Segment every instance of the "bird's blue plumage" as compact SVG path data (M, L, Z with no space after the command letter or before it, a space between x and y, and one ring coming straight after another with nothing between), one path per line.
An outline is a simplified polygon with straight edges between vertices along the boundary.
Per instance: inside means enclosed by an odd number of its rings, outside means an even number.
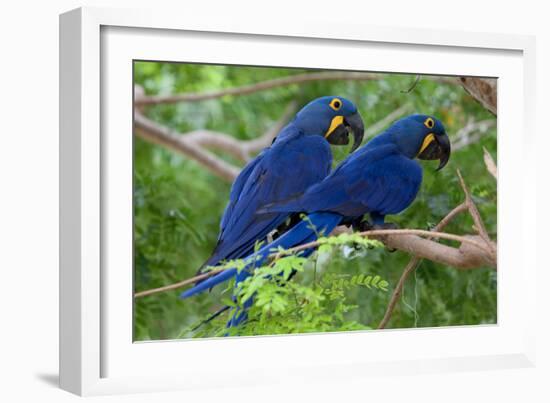
M320 136L306 136L293 126L287 126L284 131L286 136L275 141L272 146L262 152L243 172L237 179L231 193L230 200L221 222L219 240L213 255L207 260L207 265L215 265L223 259L231 259L246 256L252 252L256 241L261 240L271 231L284 222L289 214L283 213L273 213L260 216L256 214L260 207L275 200L291 197L302 192L310 186L322 180L330 171L332 157L329 144ZM298 166L300 171L296 172Z
M251 266L263 263L270 252L277 247L289 248L317 239L320 230L325 234L329 234L338 224L359 218L369 212L375 224L383 224L385 215L399 213L408 207L414 200L419 190L422 179L422 168L415 158L442 160L441 167L446 163L450 154L449 142L442 124L434 118L423 115L412 115L398 121L355 153L349 156L331 173L321 181L313 184L304 192L262 206L254 205L255 214L261 216L287 215L296 212L308 212L308 219L298 224L272 243L265 246L248 258ZM228 270L209 279L204 283L185 292L183 296L188 297L227 280L237 275L236 286L250 275L250 270ZM245 302L241 310L235 311L227 326L236 326L246 319L246 309L251 304L251 300ZM312 250L306 250L303 254L310 254Z
M269 254L281 247L286 249L296 245L306 243L315 240L319 233L328 234L340 222L341 217L329 213L310 214L307 221L301 221L289 231L271 243L261 248L245 259L251 263L247 266L258 266L264 263ZM211 277L199 284L181 294L181 298L187 298L213 287L230 279L238 274L237 281L243 281L248 275L247 268L243 268L239 274L236 269L228 269L218 274Z
M328 212L340 215L346 218L354 218L369 213L382 223L385 215L397 214L404 210L414 201L422 181L422 168L415 159L419 154L426 138L434 135L447 139L443 125L437 119L424 115L412 115L398 121L347 158L329 175L322 181L309 188L304 194L265 206L259 213L279 213L296 211L309 212ZM425 123L429 118L432 123L430 128ZM438 143L434 136L433 143Z
M314 185L304 194L299 197L273 204L261 210L271 214L275 212L281 213L294 211L315 212L330 212L346 217L355 217L370 213L384 216L390 214L397 214L410 205L416 196L422 179L422 170L418 162L403 156L395 145L390 144L373 147L364 147L347 159L331 174L323 181Z
M224 260L241 258L253 253L256 242L265 241L268 234L282 224L288 217L287 213L270 213L262 215L257 214L259 208L274 201L286 199L302 193L310 186L322 180L330 172L332 157L329 142L336 144L345 144L347 140L347 131L344 121L329 133L333 119L340 115L344 119L349 118L351 123L358 121L362 139L362 122L353 103L341 97L322 97L311 102L299 111L295 118L279 132L271 146L265 149L242 170L232 186L229 200L221 220L217 244L212 254L198 271L202 272L205 267L217 265ZM334 102L338 102L338 108L334 109Z

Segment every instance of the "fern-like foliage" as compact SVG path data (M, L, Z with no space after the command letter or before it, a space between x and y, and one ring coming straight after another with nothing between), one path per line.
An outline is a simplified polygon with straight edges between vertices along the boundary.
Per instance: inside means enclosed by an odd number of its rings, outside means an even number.
M227 329L225 325L229 315L222 315L194 332L183 332L183 337L211 337L227 335L265 335L360 330L372 328L349 318L357 306L348 302L346 293L357 286L376 292L387 292L389 283L377 274L362 273L348 274L324 272L312 277L310 271L318 271L317 260L323 256L346 253L347 249L351 248L356 251L367 251L371 249L384 247L382 243L354 234L341 234L335 237L319 237L319 246L316 253L307 258L302 256L300 252L277 250L277 258L265 265L254 270L248 278L237 287L232 283L227 286L222 302L234 308L242 307L245 301L253 298L253 305L248 310L248 320L238 327ZM236 303L228 296L236 293ZM242 269L242 260L235 265ZM230 267L233 262L229 262L224 265Z

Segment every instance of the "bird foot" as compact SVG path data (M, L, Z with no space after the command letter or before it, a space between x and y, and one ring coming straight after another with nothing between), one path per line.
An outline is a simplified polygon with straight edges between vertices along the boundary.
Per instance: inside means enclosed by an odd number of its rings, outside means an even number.
M368 228L363 231L376 230L390 230L399 229L398 225L394 223L387 223L370 225L370 222L369 224L369 228ZM398 249L386 247L386 249L389 253L393 253Z
M397 224L393 223L373 224L367 221L356 222L352 223L352 227L354 231L358 231L362 232L376 230L386 230L399 229L399 226ZM385 247L389 253L393 253L397 249Z
M362 232L371 230L373 226L372 225L370 222L366 221L354 221L352 224L352 229L355 231Z
M362 222L355 224L354 225L354 229L357 230L361 231L382 230L388 230L399 229L398 225L394 223L372 224L370 222L366 221L362 221Z

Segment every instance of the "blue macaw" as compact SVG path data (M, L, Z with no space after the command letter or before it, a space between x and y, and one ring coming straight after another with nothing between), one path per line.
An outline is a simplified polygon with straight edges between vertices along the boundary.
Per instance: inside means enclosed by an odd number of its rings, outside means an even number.
M199 274L209 266L215 266L225 260L247 257L253 252L256 242L265 241L268 234L283 224L288 217L288 213L269 213L261 215L257 214L259 208L269 203L301 194L309 187L325 178L330 171L332 163L332 155L329 144L342 145L348 144L350 131L354 134L354 143L350 152L355 151L362 142L364 127L362 119L354 103L342 97L326 96L314 100L302 108L291 122L278 133L271 146L265 149L244 168L231 187L230 198L221 220L217 244L212 254L199 270Z
M416 114L400 119L356 152L348 157L331 173L322 181L312 186L302 194L268 204L260 209L258 214L289 214L295 212L308 212L308 218L296 225L280 237L251 255L250 260L256 266L264 262L274 248L282 247L286 249L315 240L320 233L328 234L340 223L359 223L365 214L369 213L375 227L385 227L385 216L399 213L406 209L415 199L422 181L422 168L415 158L426 160L441 160L437 170L445 166L450 156L450 142L442 123L434 117ZM208 279L203 283L187 291L185 296L190 296L227 280L237 275L236 283L242 281L250 274L249 270L230 269ZM234 314L227 326L239 325L246 317L246 311ZM244 310L251 304L250 300L245 302ZM312 249L303 253L310 254Z

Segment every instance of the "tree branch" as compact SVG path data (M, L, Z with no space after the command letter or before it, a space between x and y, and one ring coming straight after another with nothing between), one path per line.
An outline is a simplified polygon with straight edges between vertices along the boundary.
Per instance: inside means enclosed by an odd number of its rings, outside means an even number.
M197 161L219 177L231 182L235 179L241 169L229 163L209 152L204 148L222 150L244 162L248 161L252 154L268 146L272 140L289 120L296 110L296 102L291 102L287 107L282 117L268 130L261 136L255 139L242 141L224 133L205 130L198 130L183 134L172 130L147 118L136 107L134 117L134 127L138 136L152 143L157 144L178 152Z
M182 102L194 102L213 99L231 95L244 95L279 87L317 81L341 80L350 81L365 81L378 79L382 77L382 74L359 72L322 72L298 74L237 87L223 89L215 91L196 93L185 93L169 95L145 96L136 94L135 105L137 106L161 104L166 104Z
M296 102L291 102L287 107L282 117L268 130L260 137L250 140L239 140L228 134L206 130L198 130L186 133L180 133L172 130L147 118L136 107L134 119L134 125L137 135L148 141L176 151L197 161L219 177L232 182L237 176L240 169L209 152L205 148L223 151L244 162L248 161L253 153L257 152L270 145L273 139L290 119L297 107ZM412 107L410 104L405 104L390 113L382 119L365 130L365 138L369 138L382 130L392 122L401 116L411 111Z
M482 105L494 115L497 116L497 80L489 78L465 77L459 77L460 82L466 91Z
M489 238L478 211L474 203L462 177L459 170L457 170L458 177L465 196L465 201L456 207L443 218L433 229L434 233L438 231L442 231L455 217L465 211L469 211L476 224L476 228L480 235L476 237L487 244L489 248L488 253L483 255L479 254L479 250L467 250L469 247L464 244L457 250L440 251L446 253L451 253L450 259L462 258L463 260L459 259L462 269L470 269L485 265L496 268L497 259L496 252L496 246ZM385 328L392 315L398 300L403 291L406 281L412 272L417 269L422 259L427 257L415 251L414 254L405 268L395 288L383 318L378 326L378 330ZM434 258L429 260L439 261Z
M410 260L403 272L393 292L389 303L387 307L383 318L379 324L377 329L384 329L391 318L396 305L404 289L406 281L410 275L412 273L417 269L422 259L415 254Z
M288 122L296 110L296 102L291 102L287 107L283 115L272 127L259 137L251 140L239 140L230 135L223 133L205 130L198 130L179 135L187 141L193 142L202 147L223 151L239 159L244 162L250 160L252 154L261 150L270 145L273 139Z
M152 121L136 111L134 115L134 126L137 135L150 142L169 148L194 159L201 164L220 177L229 181L233 181L241 170L205 150L194 142L186 140L184 136Z
M488 247L491 253L490 259L495 262L496 267L497 255L496 244L491 240L488 234L480 214L474 202L461 174L457 168L457 173L462 188L465 195L465 202L472 217L474 221L475 227L480 237L484 240Z
M441 259L443 263L451 266L455 266L451 262L455 261L452 257L447 260L444 256L440 256L440 252L444 251L450 252L444 249L432 250L431 246L435 243L440 246L446 246L433 241L423 239L419 237L438 238L460 242L462 245L467 244L471 247L477 249L478 253L483 253L487 254L492 253L490 249L476 237L467 236L463 236L447 233L414 229L385 229L383 230L370 230L356 233L363 237L379 238L386 245L393 248L405 251L410 253L414 251L431 257L435 259ZM312 241L286 250L274 255L275 258L319 246L321 241ZM425 243L419 242L419 240L429 242ZM468 265L463 268L471 268ZM410 245L414 245L411 249Z
M147 104L158 103L201 100L214 98L225 95L244 94L271 88L278 86L311 81L344 79L349 80L365 80L378 79L380 75L369 73L339 72L323 72L296 75L245 86L208 93L196 94L181 94L168 97L146 97L141 87L135 85L135 117L134 122L137 135L150 142L172 149L197 161L216 175L230 182L234 180L241 169L205 149L223 151L243 162L247 162L253 154L268 146L280 130L288 121L296 108L296 103L292 102L286 109L284 114L271 129L261 136L255 139L242 141L224 133L206 130L198 130L187 133L178 133L143 116L143 106ZM493 125L494 121L482 121L475 123L471 122L459 132L458 141L453 144L455 151L477 140L486 130ZM405 104L392 112L382 119L368 128L365 132L366 139L375 135L401 116L411 111L412 105ZM428 77L432 79L444 79L449 82L445 77ZM474 138L471 133L479 131L478 137Z
M228 134L204 130L195 131L185 134L178 133L147 118L142 114L143 106L148 105L181 102L193 102L222 97L228 95L243 95L281 86L324 80L368 80L379 79L381 75L369 73L335 72L321 72L295 75L244 86L203 93L192 93L150 97L144 95L140 87L135 93L135 117L134 122L136 134L149 141L177 151L197 161L215 174L232 182L241 170L203 148L222 150L243 161L248 161L251 153L259 151L268 145L288 120L296 107L295 103L288 106L283 116L272 129L256 139L241 142ZM432 231L412 230L382 230L361 232L362 236L379 237L389 247L405 251L414 255L404 271L395 291L385 316L386 320L381 322L382 328L387 323L408 276L418 265L422 257L445 265L464 270L485 266L496 268L496 245L490 240L478 211L459 173L458 173L466 198L465 202L455 208ZM444 82L451 83L460 82L472 96L482 102L488 102L489 111L494 100L494 112L496 115L496 81L481 79L460 77L454 81L443 77ZM458 214L467 210L472 214L478 235L474 236L461 236L439 232L444 227ZM495 123L491 121L470 122L459 132L458 141L452 146L455 150L470 144L474 137L470 134L478 131L480 136ZM411 105L405 104L365 130L365 139L375 135L396 119L412 109ZM219 273L222 269L212 271L170 285L136 293L135 298L179 288ZM438 243L437 238L459 241L461 245L457 248ZM295 252L305 249L318 246L317 241L288 250ZM278 254L270 255L276 258Z
M391 112L383 118L370 126L364 131L364 138L367 139L378 134L397 119L406 114L411 112L413 108L411 104L405 104Z
M496 267L496 261L490 260L491 252L487 248L480 236L462 236L434 231L429 231L410 229L400 230L373 230L360 232L360 236L380 237L381 241L390 247L414 254L416 259L422 257L461 270L474 269L483 266ZM173 284L158 288L139 292L134 295L135 298L175 289L215 275L226 269L218 269ZM277 259L283 256L319 246L319 240L291 248L283 252L275 252L268 256L273 259ZM448 214L441 222L445 225L455 216L468 209L467 203L463 203ZM455 248L444 245L432 240L420 238L420 236L431 238L442 238L461 242L460 248Z
M188 285L207 278L219 273L225 269L219 269L217 270L213 270L196 276L179 282L164 286L135 293L133 298L138 298L158 293L172 290L180 288L186 285Z
M497 166L492 157L485 147L483 148L484 152L484 162L488 171L495 179L496 180L498 180L498 173Z

